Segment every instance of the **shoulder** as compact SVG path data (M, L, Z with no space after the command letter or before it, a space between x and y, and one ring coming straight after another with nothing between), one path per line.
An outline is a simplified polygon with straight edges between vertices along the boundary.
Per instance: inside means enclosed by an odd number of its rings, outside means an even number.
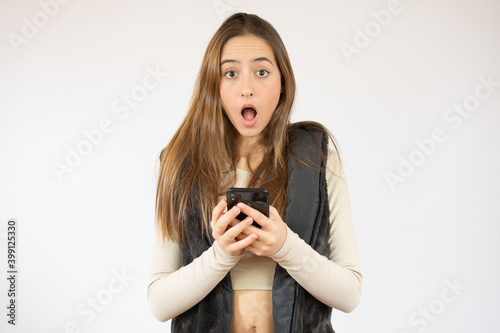
M339 179L345 180L345 176L344 171L342 165L341 158L339 152L336 150L332 149L328 149L326 164L326 168L327 178L334 179L338 178Z
M288 144L290 148L295 149L308 148L312 148L317 151L323 151L323 154L326 154L326 149L328 145L328 140L331 136L329 132L322 124L316 122L309 121L305 122L299 122L290 124L288 128Z
M309 121L305 121L299 122L289 124L288 128L288 132L289 136L294 136L306 134L314 135L315 136L324 134L328 135L329 133L325 126L317 122Z

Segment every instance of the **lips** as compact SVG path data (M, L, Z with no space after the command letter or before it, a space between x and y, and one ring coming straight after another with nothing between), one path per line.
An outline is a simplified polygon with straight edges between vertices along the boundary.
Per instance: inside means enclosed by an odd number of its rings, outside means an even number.
M250 127L255 125L257 121L258 115L258 114L257 110L255 106L251 104L244 104L241 110L242 121L245 126Z

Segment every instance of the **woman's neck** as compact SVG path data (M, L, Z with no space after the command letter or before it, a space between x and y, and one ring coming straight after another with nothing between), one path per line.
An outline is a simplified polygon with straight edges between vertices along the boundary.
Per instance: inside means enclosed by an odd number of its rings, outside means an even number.
M248 171L255 170L259 166L263 159L264 155L264 148L256 142L251 142L248 140L241 141L240 146L239 159L237 163L236 168Z

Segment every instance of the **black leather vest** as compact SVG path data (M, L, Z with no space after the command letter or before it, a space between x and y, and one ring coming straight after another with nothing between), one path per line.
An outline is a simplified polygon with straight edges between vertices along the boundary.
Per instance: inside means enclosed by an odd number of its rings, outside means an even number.
M325 167L318 152L318 148L327 154L328 138L323 132L309 132L304 129L297 129L290 133L290 143L296 156L308 163L317 166L312 168L298 162L292 154L288 155L289 183L286 213L286 224L306 242L312 246L317 252L328 257L331 251L328 243L329 229L329 207L325 171L320 171L318 167ZM274 328L276 333L295 332L302 333L309 332L334 333L331 323L331 308L317 300L303 288L280 266L276 264L272 293ZM171 331L175 333L182 332L190 333L199 332L229 333L232 315L232 286L229 272L206 297L186 312L172 319ZM202 234L201 225L202 221L198 201L195 194L187 213L187 236L190 241L181 247L181 266L189 264L211 246L213 240ZM312 263L304 262L305 269ZM198 193L196 187L192 193Z

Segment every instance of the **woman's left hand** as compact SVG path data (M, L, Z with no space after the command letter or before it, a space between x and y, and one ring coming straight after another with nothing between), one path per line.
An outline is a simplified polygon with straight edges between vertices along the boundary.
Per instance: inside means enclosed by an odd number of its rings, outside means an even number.
M240 202L237 206L240 208L242 213L244 213L250 217L262 227L260 228L251 225L246 228L238 237L245 237L241 234L248 235L253 233L257 235L257 239L246 248L257 256L269 256L273 255L281 249L285 241L287 233L287 229L286 225L281 218L277 210L273 206L269 206L269 218L260 212Z

